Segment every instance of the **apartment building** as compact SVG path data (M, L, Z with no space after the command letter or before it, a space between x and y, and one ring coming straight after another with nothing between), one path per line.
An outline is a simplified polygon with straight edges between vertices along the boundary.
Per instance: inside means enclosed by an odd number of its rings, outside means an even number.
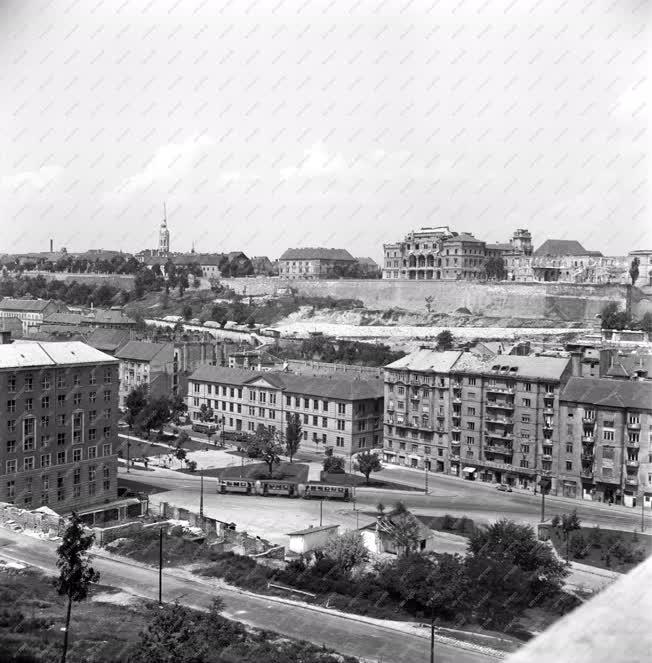
M541 475L552 475L555 450L559 448L559 390L571 375L570 358L501 355L488 359L466 352L439 352L429 349L422 349L385 367L385 426L383 454L385 461L488 482L504 483L533 489ZM558 487L553 476L553 491Z
M115 352L115 356L119 361L120 384L119 389L119 407L123 410L126 406L126 399L130 392L143 385L152 396L170 395L173 388L174 360L174 344L170 342L160 343L131 340Z
M22 332L24 336L29 336L37 332L46 317L58 312L67 311L66 307L52 300L36 299L16 299L5 297L0 302L0 319L15 318L21 321L22 325Z
M284 278L313 280L337 276L339 271L344 270L356 264L356 260L346 249L320 248L295 248L287 249L279 259L279 275Z
M0 406L3 412L0 428L0 501L14 503L22 508L31 509L46 505L60 513L82 509L115 500L117 496L117 461L116 452L118 405L118 360L80 342L16 342L0 346Z
M556 470L560 477L563 495L634 506L642 497L649 506L652 494L652 381L639 379L629 380L602 378L573 378L568 381L561 395L561 420L562 438Z
M332 375L312 376L273 371L265 372L209 366L201 366L190 376L188 388L188 410L191 420L199 420L201 406L205 404L214 411L215 419L224 431L241 431L254 433L261 424L283 433L287 418L295 413L301 417L303 433L302 447L321 451L330 447L338 455L350 455L366 448L380 447L382 443L383 383L379 378L365 380Z

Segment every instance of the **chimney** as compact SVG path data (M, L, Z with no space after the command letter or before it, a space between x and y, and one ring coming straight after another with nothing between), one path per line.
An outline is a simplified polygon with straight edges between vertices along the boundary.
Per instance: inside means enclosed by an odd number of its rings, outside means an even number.
M571 375L574 377L582 377L581 364L581 352L577 351L573 351L570 353L571 359Z
M53 253L53 239L50 239L50 253Z

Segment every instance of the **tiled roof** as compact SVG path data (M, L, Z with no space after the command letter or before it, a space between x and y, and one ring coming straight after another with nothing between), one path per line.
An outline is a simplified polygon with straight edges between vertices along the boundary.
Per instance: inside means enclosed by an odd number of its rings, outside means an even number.
M302 395L345 400L370 399L382 397L384 386L381 378L364 379L331 375L316 376L298 375L277 371L260 372L243 369L228 368L212 366L201 366L194 371L189 380L200 381L237 386L242 386L261 379L284 391Z
M129 330L119 329L96 328L86 336L86 342L90 345L100 350L114 352L122 345L126 343L129 339Z
M338 528L340 525L323 525L316 527L310 527L300 530L288 533L286 534L289 536L299 536L316 532L319 532Z
M355 258L346 250L342 249L315 247L316 248L307 247L305 248L297 248L287 249L280 258L280 260L329 260L355 262Z
M530 378L546 380L559 380L569 365L570 358L566 357L499 355L484 362L484 375L509 376L516 378Z
M539 248L534 251L534 256L575 256L588 255L589 252L576 240L564 240L548 239Z
M509 243L500 243L492 244L486 243L486 250L514 251L514 246Z
M561 401L590 404L616 408L627 408L652 411L652 381L621 380L606 378L582 378L574 377L569 380L560 397Z
M11 311L39 312L44 310L51 302L51 300L35 299L31 300L27 299L16 299L5 297L0 302L0 310Z
M170 346L170 344L139 341L130 341L117 351L115 356L118 358L135 361L150 361L162 351ZM172 360L172 355L169 359Z
M432 349L422 348L386 366L386 369L400 369L422 371L445 372L451 369L452 367L462 354L460 351L439 351Z
M99 324L136 324L135 320L124 314L123 310L105 309L94 309L93 311L84 315L84 321Z
M620 355L614 358L614 363L606 372L606 377L634 377L637 370L648 371L648 376L652 378L652 355L635 353L630 355Z
M78 313L54 312L44 317L44 323L48 324L63 325L77 325L81 323L82 315Z
M116 361L113 357L109 356L90 346L78 341L70 342L16 342L6 345L0 345L0 368L14 368L34 366L46 366L60 364L93 364Z
M451 237L446 237L443 241L444 245L449 242L462 241L467 242L480 243L484 244L485 242L479 239L468 233L460 233L456 235Z

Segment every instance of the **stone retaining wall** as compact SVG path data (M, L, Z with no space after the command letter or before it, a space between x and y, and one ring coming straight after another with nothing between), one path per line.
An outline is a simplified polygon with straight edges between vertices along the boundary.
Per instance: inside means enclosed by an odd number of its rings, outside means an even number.
M308 296L329 296L340 299L352 298L361 300L366 307L376 309L398 308L416 312L426 312L425 297L432 297L431 308L433 313L452 314L461 307L468 309L473 315L490 317L587 322L593 321L607 303L614 301L624 308L630 305L630 286L625 285L499 282L495 283L482 283L463 281L440 282L420 281L361 280L284 281L277 277L222 279L221 283L228 286L240 294L272 294L280 287L290 286L300 294ZM641 297L641 307L646 305Z

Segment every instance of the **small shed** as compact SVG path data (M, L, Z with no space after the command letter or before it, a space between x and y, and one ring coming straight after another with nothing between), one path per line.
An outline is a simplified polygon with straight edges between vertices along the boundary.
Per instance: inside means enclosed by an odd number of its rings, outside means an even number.
M330 537L339 534L339 525L326 525L315 527L313 526L297 531L286 534L290 537L289 549L298 554L304 554L308 552L322 548Z

